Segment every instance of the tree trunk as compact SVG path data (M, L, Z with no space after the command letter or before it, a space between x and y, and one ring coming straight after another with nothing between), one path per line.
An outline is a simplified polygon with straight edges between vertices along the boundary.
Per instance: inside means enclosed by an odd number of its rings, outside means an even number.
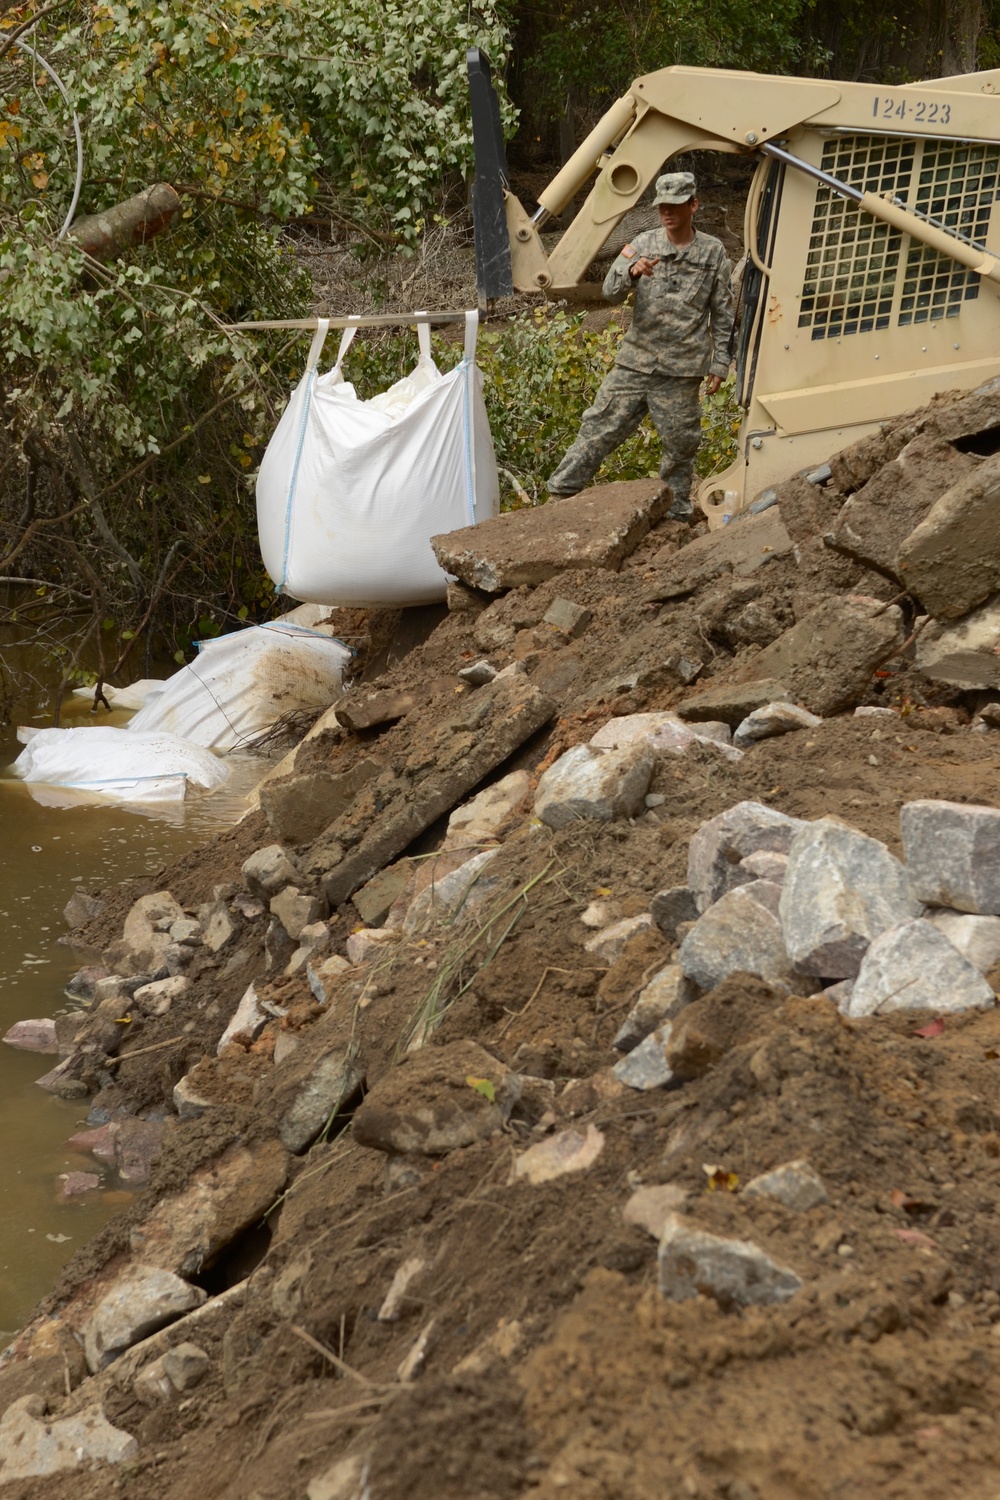
M74 221L68 232L87 254L101 261L110 261L126 250L144 243L168 227L181 208L181 200L172 186L160 183L99 214L84 216Z

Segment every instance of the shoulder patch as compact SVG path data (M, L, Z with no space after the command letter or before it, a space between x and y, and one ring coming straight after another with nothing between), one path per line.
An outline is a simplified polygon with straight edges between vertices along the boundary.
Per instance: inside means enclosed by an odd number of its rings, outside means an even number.
M633 258L637 253L636 248L630 243L626 243L623 247L620 253L624 258L629 259Z

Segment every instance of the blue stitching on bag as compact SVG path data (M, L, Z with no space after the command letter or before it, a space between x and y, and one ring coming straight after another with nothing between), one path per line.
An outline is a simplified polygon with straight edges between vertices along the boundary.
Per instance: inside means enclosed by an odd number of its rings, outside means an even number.
M281 579L277 582L275 592L281 595L284 591L290 553L292 509L304 443L306 427L317 370L315 368L310 372L304 398L295 453L286 501L284 550L282 562Z

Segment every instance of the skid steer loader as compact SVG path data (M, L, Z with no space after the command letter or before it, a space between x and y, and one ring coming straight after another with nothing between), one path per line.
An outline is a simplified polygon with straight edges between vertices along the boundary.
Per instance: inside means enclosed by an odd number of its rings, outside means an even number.
M475 221L481 297L541 289L551 298L577 298L587 269L626 212L635 207L664 164L680 153L706 150L753 155L758 161L745 209L745 261L736 356L738 398L744 410L736 463L700 487L699 501L713 528L739 513L777 481L810 470L887 419L924 404L937 392L975 387L1000 373L1000 69L891 87L671 66L635 80L546 187L530 216L510 191L487 60L469 53L476 149ZM546 248L540 235L547 220L561 214L595 172L590 194L554 247Z

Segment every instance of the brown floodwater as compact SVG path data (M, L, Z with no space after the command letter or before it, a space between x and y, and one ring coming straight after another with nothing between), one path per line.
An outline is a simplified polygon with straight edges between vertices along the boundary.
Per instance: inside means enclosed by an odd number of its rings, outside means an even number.
M70 1007L63 988L82 958L57 940L67 929L61 913L75 887L108 886L156 870L239 817L247 790L266 769L263 761L240 758L228 783L218 792L182 803L139 809L93 801L67 806L45 806L6 770L20 749L12 727L0 730L0 1035L19 1019L50 1016ZM112 1171L66 1147L67 1138L84 1124L88 1101L64 1102L37 1087L35 1081L59 1059L0 1047L0 1348L52 1284L61 1266L126 1200ZM69 1201L61 1201L62 1173L100 1171L102 1186ZM18 723L51 726L51 707L37 690L16 715ZM76 699L63 723L91 723L88 706ZM10 652L4 651L4 665L10 668ZM99 723L117 722L102 713Z

